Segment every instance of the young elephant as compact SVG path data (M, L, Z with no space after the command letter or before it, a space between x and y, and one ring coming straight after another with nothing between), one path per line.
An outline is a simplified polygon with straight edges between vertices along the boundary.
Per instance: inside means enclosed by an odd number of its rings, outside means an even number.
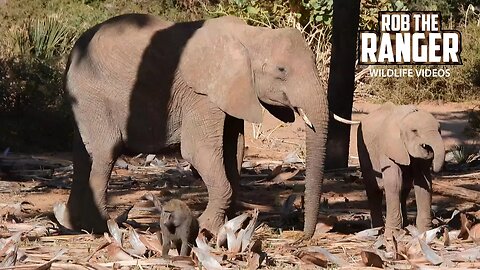
M229 16L199 21L172 23L147 14L125 14L110 19L91 28L81 35L72 49L65 73L65 90L70 99L75 120L73 156L74 170L72 188L66 207L57 216L61 225L74 230L101 233L107 230L106 222L109 218L107 207L107 188L113 165L121 154L153 153L159 154L175 150L198 171L208 190L208 204L199 218L201 227L215 233L223 223L226 215L235 212L235 202L239 196L239 175L244 153L244 121L258 123L262 122L262 107L268 110L281 121L292 122L296 113L304 119L308 127L306 134L305 222L304 231L309 238L314 234L319 206L328 120L328 100L316 66L313 54L300 31L291 28L277 29L249 26L241 19Z
M430 168L433 164L433 171L438 172L443 165L445 154L444 144L440 134L439 123L430 113L419 110L413 105L396 106L392 103L386 103L377 110L371 113L361 121L358 131L357 145L361 168L371 212L372 227L384 226L382 211L382 188L385 192L387 209L386 214L386 220L385 233L387 237L391 236L395 229L401 228L407 224L406 200L411 189L414 185L417 209L416 225L421 232L431 228L431 197L432 187L431 182L432 178Z

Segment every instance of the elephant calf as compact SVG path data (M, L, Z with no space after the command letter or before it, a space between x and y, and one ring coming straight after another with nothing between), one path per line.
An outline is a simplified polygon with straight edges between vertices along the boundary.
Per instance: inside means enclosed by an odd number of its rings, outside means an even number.
M432 187L431 182L432 178L430 168L433 164L433 171L438 172L443 165L445 153L444 144L440 134L439 123L430 113L419 110L413 105L396 106L392 103L386 103L377 110L369 114L361 123L358 130L357 144L360 164L368 198L371 213L372 227L384 226L382 211L382 189L384 189L386 198L386 228L385 233L388 238L395 230L406 225L407 218L406 201L410 190L414 185L417 209L416 225L421 232L431 228L431 197Z

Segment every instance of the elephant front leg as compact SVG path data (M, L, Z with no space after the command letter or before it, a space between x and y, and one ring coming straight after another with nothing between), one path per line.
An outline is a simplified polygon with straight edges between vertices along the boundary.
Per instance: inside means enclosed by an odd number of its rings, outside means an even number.
M199 218L200 227L205 228L214 233L216 233L220 227L225 221L225 215L227 210L231 205L233 192L225 170L223 143L223 126L225 114L219 110L209 112L208 118L203 118L202 115L195 114L185 119L182 124L181 149L182 156L195 167L206 185L208 193L208 203L206 209Z
M431 215L432 192L432 177L429 169L430 167L430 161L426 160L419 160L418 168L416 163L415 165L414 180L414 186L417 209L416 225L420 232L428 231L431 227L432 213Z
M225 171L221 149L218 149L219 142L217 143L210 142L205 141L195 151L194 157L190 161L187 157L186 159L194 165L197 169L207 188L208 194L208 203L206 209L199 218L200 227L205 228L214 233L216 233L219 228L225 221L225 214L231 203L233 192Z
M398 232L398 230L402 228L402 222L403 222L401 201L402 183L402 173L400 167L395 164L392 164L384 167L383 172L384 185L386 200L386 216L385 235L388 239Z

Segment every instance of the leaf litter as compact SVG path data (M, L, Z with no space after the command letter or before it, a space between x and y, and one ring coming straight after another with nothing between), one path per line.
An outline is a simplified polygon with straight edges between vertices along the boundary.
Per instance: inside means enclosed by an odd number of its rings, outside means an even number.
M336 228L342 219L327 213L319 217L316 236L310 241L301 241L301 229L277 228L268 224L265 214L254 211L241 213L235 218L226 222L217 238L212 239L201 233L190 257L174 256L168 260L161 258L161 240L157 237L155 221L157 213L152 201L146 206L149 196L145 200L127 205L124 212L108 222L110 232L102 236L87 234L65 235L61 228L45 219L28 217L29 210L36 207L26 200L1 204L0 209L10 209L4 213L17 218L4 218L0 224L0 265L11 269L34 268L40 269L59 268L98 269L126 267L137 267L142 269L171 268L193 268L201 266L206 269L278 269L291 268L299 265L307 267L329 267L341 269L361 269L365 267L384 267L388 269L430 269L450 267L465 268L480 268L480 250L478 243L480 227L478 220L464 211L452 211L448 218L437 217L437 227L422 234L411 225L395 240L393 252L386 249L387 242L383 238L383 228L366 229L355 233L339 233ZM156 156L144 155L137 157L138 163L132 166L129 160L118 169L133 173L128 183L114 182L112 188L120 190L131 187L137 182L152 185L142 177L172 170L166 177L156 181L162 181L160 185L168 186L170 177L192 182L189 165ZM271 172L266 174L264 183L252 181L256 185L261 185L284 192L276 206L279 223L293 216L300 219L303 209L303 199L300 193L286 191L295 185L297 179L302 178L301 166L285 170L281 164L271 163L276 165ZM50 166L52 178L71 177L71 167L66 163L58 167ZM38 177L46 176L45 172L39 171L30 163L24 170L27 173L39 173ZM271 165L255 165L258 171ZM283 182L291 182L290 186L284 186ZM171 193L165 196L180 196ZM179 189L186 189L181 184ZM460 224L455 225L457 218Z

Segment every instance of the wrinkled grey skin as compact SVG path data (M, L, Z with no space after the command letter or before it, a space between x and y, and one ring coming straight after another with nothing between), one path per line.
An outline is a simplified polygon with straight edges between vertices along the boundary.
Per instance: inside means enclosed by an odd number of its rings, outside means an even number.
M392 103L386 103L362 120L358 132L358 151L362 174L365 185L371 212L372 226L377 227L384 225L382 213L382 188L385 192L386 202L386 216L385 233L388 238L398 229L406 225L407 217L406 200L413 185L415 192L417 211L416 226L421 231L425 231L431 227L431 206L432 178L430 169L433 165L433 171L438 172L443 165L445 154L444 144L440 134L440 126L438 122L430 113L419 110L413 105L396 106Z
M80 37L71 53L65 78L65 87L72 100L72 106L77 128L74 145L74 181L64 217L66 227L98 232L105 231L108 216L106 191L113 164L121 153L158 153L179 148L183 157L196 169L207 186L209 197L208 205L199 219L200 225L215 232L223 222L237 195L239 173L244 149L243 120L257 123L262 121L262 105L282 121L294 121L294 111L302 109L315 127L307 131L307 145L306 208L305 231L307 237L313 235L319 206L320 189L323 173L328 108L325 88L321 86L313 55L299 31L292 29L272 29L249 26L235 17L225 17L203 21L174 24L148 15L130 14L113 18L89 30Z

